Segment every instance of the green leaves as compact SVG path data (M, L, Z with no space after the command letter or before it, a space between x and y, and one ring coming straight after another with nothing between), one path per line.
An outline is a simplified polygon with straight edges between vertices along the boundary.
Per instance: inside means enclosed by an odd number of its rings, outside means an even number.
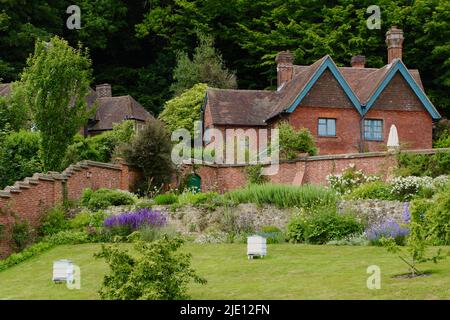
M88 52L80 47L76 49L70 47L66 41L54 36L50 42L40 41L36 43L35 52L28 60L16 89L22 91L21 95L12 94L16 104L20 103L26 106L32 112L33 120L42 137L41 147L42 151L41 157L44 170L52 170L57 171L62 169L61 164L66 150L75 135L85 124L89 114L87 110L85 97L88 93L91 76L91 62L88 56Z
M201 121L201 110L204 101L207 85L202 83L200 83L195 85L178 96L175 97L165 103L165 106L159 117L160 120L164 122L167 129L172 131L183 128L189 130L192 134L194 131L194 121Z
M192 281L202 284L206 283L205 279L197 275L195 271L191 266L191 258L190 254L176 252L183 245L183 240L177 237L171 238L164 236L163 238L149 243L140 241L135 243L134 249L137 251L137 255L132 255L125 251L119 250L117 246L102 246L102 251L94 255L99 258L104 258L110 267L111 273L105 276L101 290L99 292L102 299L117 300L174 300L189 299L187 292L187 286Z

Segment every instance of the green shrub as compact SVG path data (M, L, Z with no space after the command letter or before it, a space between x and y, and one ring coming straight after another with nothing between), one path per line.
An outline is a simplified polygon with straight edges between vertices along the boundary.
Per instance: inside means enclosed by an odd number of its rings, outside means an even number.
M39 132L22 131L17 132L13 132L1 138L0 145L0 190L9 185L11 185L16 181L24 179L26 177L31 176L36 172L41 172L42 166L39 156L39 147L41 139Z
M438 193L431 199L416 199L411 202L411 214L422 218L422 223L426 233L426 240L435 245L450 245L450 189L445 189Z
M139 229L140 240L148 242L159 240L165 236L171 237L175 237L177 234L177 232L175 228L171 226L158 227L148 226L148 225Z
M68 224L65 217L65 212L61 206L57 206L47 211L42 220L38 231L40 236L45 236L55 234L59 232L68 228Z
M276 244L285 242L285 238L283 233L278 227L274 226L264 226L258 234L266 238L266 243L269 244Z
M357 170L355 164L350 164L347 168L343 169L340 174L330 174L326 177L328 182L331 189L335 190L338 194L343 195L351 193L353 190L362 184L369 182L378 181L379 177L372 175L366 176L361 169Z
M259 205L268 204L273 204L280 208L286 208L295 207L309 209L313 209L322 206L336 206L337 196L333 191L316 185L306 185L298 186L275 184L267 183L260 185L250 185L244 188L231 191L225 194L225 200L229 200L232 204L249 203L254 203Z
M45 241L54 245L73 244L71 245L77 244L81 244L85 243L94 242L89 236L90 235L83 231L70 230L66 230L50 236Z
M340 240L350 236L362 233L364 229L364 225L357 220L352 214L341 214L336 212L334 208L322 208L321 210L311 215L306 216L302 215L294 216L288 224L287 231L288 240L292 242L303 242L313 244L323 244L333 240Z
M91 197L94 192L91 188L87 188L83 190L83 193L81 199L81 203L84 207L88 207Z
M279 135L280 159L293 159L298 158L300 153L307 153L312 156L317 154L317 150L315 146L314 140L310 132L305 128L303 128L297 131L287 122L283 122L278 125Z
M435 154L431 155L408 153L400 153L398 156L398 165L397 174L401 176L427 176L436 177L440 175L446 175L450 174L450 152L439 152Z
M12 229L12 236L11 236L13 243L15 249L20 252L21 251L26 248L27 245L32 242L32 231L29 224L27 220L21 221L18 220L13 224Z
M141 169L143 174L143 181L140 182L141 193L148 192L155 185L158 189L165 183L171 182L173 170L173 165L171 157L172 149L172 143L170 135L164 126L162 122L153 119L148 121L143 130L139 131L137 135L128 143L123 145L117 150L116 154L121 156L126 160L128 164L133 165Z
M114 300L173 300L188 299L188 285L192 280L197 283L205 284L206 280L198 276L191 266L191 256L185 253L177 252L184 242L179 238L170 238L166 236L161 239L151 242L137 242L134 247L138 254L131 254L126 251L120 250L117 246L111 247L102 246L102 250L94 256L98 258L104 258L110 269L110 273L105 276L101 288L99 292L101 299Z
M215 197L216 198L220 196L216 193L214 192L202 193L200 192L196 193L188 191L184 192L178 196L178 202L181 206L183 205L187 205L198 206L205 203L214 201Z
M162 194L158 195L153 199L155 204L158 205L168 205L173 204L178 202L178 196L174 194Z
M115 190L102 188L94 192L92 192L88 189L85 190L82 197L82 203L87 202L87 207L92 210L96 210L105 209L110 206L129 205L133 205L136 201L135 197L130 193L125 191L119 190ZM87 195L85 197L85 191Z
M390 185L381 181L375 181L362 184L351 192L346 198L349 199L375 199L392 200L396 197L392 194L392 189Z
M54 247L53 243L43 242L39 242L28 247L19 253L14 253L5 259L0 261L0 272L4 270L20 263L50 249Z
M103 222L107 215L104 211L101 210L93 212L85 210L76 215L75 217L68 222L71 229L75 229L80 230L84 229L87 227L91 227L98 228L103 226Z
M247 179L248 183L253 184L261 184L267 182L267 177L263 175L262 174L262 173L264 166L260 164L256 165L248 165L245 170L246 171Z
M104 162L110 162L115 149L122 144L129 142L134 135L134 123L131 119L118 124L113 124L113 130L107 131L95 136L85 138L80 135L76 135L72 144L67 149L63 162L63 168L67 167L82 160L90 160Z

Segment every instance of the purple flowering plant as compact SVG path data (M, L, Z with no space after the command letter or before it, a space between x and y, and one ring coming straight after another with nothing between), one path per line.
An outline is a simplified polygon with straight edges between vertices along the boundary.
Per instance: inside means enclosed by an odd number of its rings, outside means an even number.
M143 208L138 210L130 212L123 213L118 215L114 215L109 217L104 220L104 227L110 230L114 233L122 235L127 235L141 228L146 226L155 227L162 227L167 225L167 216L159 211L148 208Z
M381 238L387 238L385 239L393 238L398 245L403 245L407 236L410 232L409 229L400 225L394 220L388 220L379 225L374 225L369 228L366 232L367 237L370 243L374 245L380 245Z

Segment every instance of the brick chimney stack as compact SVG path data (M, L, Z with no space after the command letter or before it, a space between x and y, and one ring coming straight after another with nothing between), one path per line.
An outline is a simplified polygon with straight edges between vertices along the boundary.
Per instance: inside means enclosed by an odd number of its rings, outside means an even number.
M282 51L277 54L277 55L275 60L277 64L277 88L279 88L284 84L288 82L292 79L293 75L293 69L294 55L289 51Z
M388 64L393 63L391 62L395 59L402 59L402 54L403 42L404 38L403 35L403 31L395 26L392 26L386 33L386 42L388 49Z
M366 59L365 56L361 55L356 55L351 58L351 66L354 68L364 68L365 66Z
M111 85L109 84L101 84L96 86L96 93L98 98L107 97L112 97L112 92Z

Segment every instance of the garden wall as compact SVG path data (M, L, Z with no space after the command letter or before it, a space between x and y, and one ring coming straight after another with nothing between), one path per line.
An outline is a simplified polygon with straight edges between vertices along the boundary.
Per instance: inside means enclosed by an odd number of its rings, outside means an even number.
M367 153L362 153L305 157L289 161L281 161L278 173L271 176L267 176L271 182L295 185L299 185L308 183L325 185L327 175L340 173L344 169L353 164L367 175L371 174L381 176L384 180L393 175L393 170L397 164L397 154L394 152L371 152ZM245 165L210 165L206 164L195 169L195 173L199 175L201 179L201 186L203 191L213 191L224 192L247 185L247 176L245 170ZM427 149L421 150L401 151L403 152L425 154L433 154L445 149ZM192 167L189 167L188 171L193 171Z
M44 213L47 209L56 205L64 200L76 200L80 198L84 189L89 188L95 189L106 188L129 190L139 176L139 171L122 162L115 164L103 163L91 161L83 161L75 165L71 165L61 173L55 172L50 172L46 174L38 173L34 174L33 176L17 182L12 186L0 191L0 258L12 252L11 239L11 229L16 219L28 221L32 228L37 228Z

